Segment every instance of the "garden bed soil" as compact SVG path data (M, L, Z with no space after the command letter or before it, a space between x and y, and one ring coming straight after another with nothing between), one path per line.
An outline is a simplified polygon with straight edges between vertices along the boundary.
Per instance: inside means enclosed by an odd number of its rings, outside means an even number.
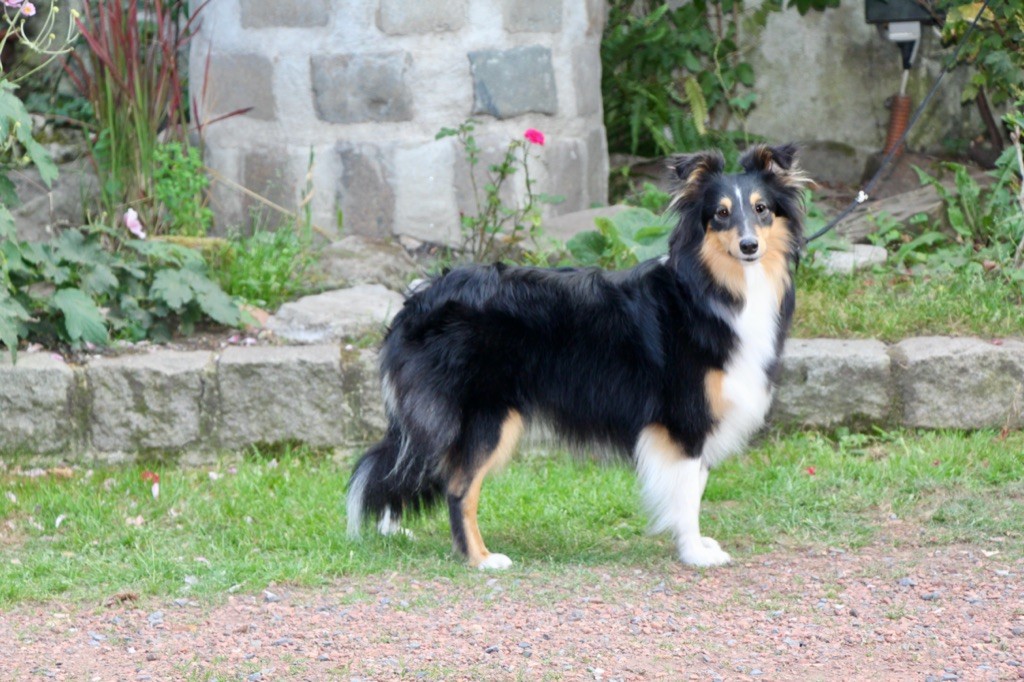
M1024 560L1001 555L998 537L966 546L929 545L925 529L893 520L875 543L853 550L792 548L741 558L731 566L701 572L666 561L652 567L609 565L576 569L522 566L505 573L470 573L455 580L398 574L338 580L326 588L245 587L212 602L192 600L185 590L179 598L148 598L128 593L110 594L104 602L53 602L17 605L0 613L2 679L113 680L215 679L258 680L372 680L395 679L494 680L523 679L584 680L852 680L1024 680Z

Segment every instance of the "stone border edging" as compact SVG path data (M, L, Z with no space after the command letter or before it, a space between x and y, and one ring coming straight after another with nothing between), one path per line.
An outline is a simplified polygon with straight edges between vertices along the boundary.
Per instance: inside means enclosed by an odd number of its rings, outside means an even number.
M0 454L12 457L118 461L149 453L175 453L187 460L200 461L254 444L306 443L322 447L355 448L377 437L385 426L377 377L376 351L335 345L230 347L217 351L156 350L146 353L94 358L79 366L47 353L20 354L16 365L0 359ZM864 427L870 425L934 428L1020 428L1024 414L1024 340L992 342L962 337L917 337L890 346L874 340L792 339L788 342L772 417L776 423L796 427Z

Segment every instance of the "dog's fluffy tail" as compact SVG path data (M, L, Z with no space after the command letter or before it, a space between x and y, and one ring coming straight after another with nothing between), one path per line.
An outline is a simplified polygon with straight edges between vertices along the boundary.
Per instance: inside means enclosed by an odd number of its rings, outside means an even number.
M431 458L415 452L407 439L403 439L399 428L393 423L383 440L372 446L356 463L349 484L347 498L347 529L349 537L358 537L367 516L381 520L381 530L386 533L393 532L401 516L430 506L440 500L443 491L440 482L432 475Z

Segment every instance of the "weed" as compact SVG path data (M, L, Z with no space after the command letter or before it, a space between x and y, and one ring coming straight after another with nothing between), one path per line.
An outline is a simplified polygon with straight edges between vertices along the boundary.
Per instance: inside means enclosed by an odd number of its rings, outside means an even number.
M304 293L308 287L305 276L314 263L316 255L307 239L297 231L293 224L287 222L272 230L258 226L249 237L235 232L229 238L229 254L224 263L215 273L226 292L260 308L274 310L284 302Z
M188 109L180 60L192 35L204 3L198 4L189 16L185 0L134 0L94 3L87 0L82 5L82 14L75 22L89 49L73 55L66 72L77 89L90 101L98 128L93 133L90 155L100 178L103 207L107 215L120 215L127 206L134 207L154 233L163 232L154 184L157 166L157 150L164 139L185 143Z
M198 148L187 147L178 142L170 142L158 146L154 151L154 193L166 214L161 215L167 234L196 237L205 236L212 225L213 213L205 203L204 193L210 182L204 172L204 167Z
M473 263L500 260L511 256L527 238L535 245L540 232L540 217L539 202L556 203L560 198L535 193L529 169L530 146L544 144L544 134L534 129L527 129L523 138L510 140L500 162L488 166L482 193L477 177L476 168L481 162L481 152L474 134L476 122L471 119L460 124L458 128L443 128L436 134L436 140L454 136L463 149L470 169L469 175L476 208L476 214L462 216L461 225L463 239L462 250ZM522 171L525 200L521 206L518 202L511 206L506 205L502 196L507 184L520 169Z

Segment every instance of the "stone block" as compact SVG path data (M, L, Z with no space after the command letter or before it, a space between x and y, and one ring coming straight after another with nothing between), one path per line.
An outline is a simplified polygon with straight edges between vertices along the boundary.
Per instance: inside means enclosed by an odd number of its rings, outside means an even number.
M898 397L903 407L903 425L910 427L941 428L1017 428L1021 426L1024 403L1024 341L1006 340L998 344L973 338L920 337L905 340L894 347Z
M399 244L393 241L368 238L357 235L348 235L322 248L320 252L314 274L316 288L321 289L337 289L362 284L381 284L394 291L403 291L411 280L422 273L420 267Z
M562 15L563 5L562 0L502 0L503 25L508 32L547 32L552 33L560 31L562 27Z
M571 58L572 78L572 84L575 91L576 115L581 117L592 116L601 117L602 108L601 89L601 68L599 43L595 41L583 44L573 49Z
M75 410L76 379L74 371L59 358L46 354L19 353L16 363L12 364L9 353L5 347L0 358L0 454L53 454L70 457L85 440L81 427L82 421Z
M390 35L402 35L457 31L465 26L467 17L467 0L448 0L444 2L411 2L407 0L381 0L380 7L377 17L377 24L381 31Z
M99 452L136 452L142 450L178 450L198 445L203 434L201 429L208 392L208 374L212 367L212 355L206 352L162 351L156 353L94 358L85 368L86 381L90 392L91 418L91 445Z
M783 356L781 376L772 411L772 420L786 425L824 427L886 423L892 418L890 389L891 365L886 346L875 340L792 339L787 342Z
M547 167L547 193L561 196L563 200L549 208L551 215L558 215L576 211L585 207L586 163L584 145L579 139L571 138L548 142L544 154Z
M246 188L281 207L294 211L298 202L296 194L299 188L300 181L291 164L292 160L285 148L253 148L245 152L242 163L242 183ZM242 203L243 215L247 220L263 227L274 227L286 218L253 197L245 196Z
M348 445L362 445L383 437L387 424L381 391L378 352L370 349L355 349L347 345L341 352L341 365L346 398L346 411L350 416L343 426L343 444Z
M305 28L327 26L330 15L330 4L328 0L240 0L241 22L243 28L269 29L294 27Z
M60 166L60 173L48 189L44 184L37 169L33 166L21 168L10 178L15 186L15 193L23 203L10 207L19 239L38 242L51 240L61 226L85 224L84 206L100 196L100 183L88 158L81 158Z
M413 147L396 149L394 158L395 190L395 232L425 241L440 243L454 243L460 236L460 219L455 190L455 145L453 139L443 139L426 143Z
M216 430L216 442L222 448L239 448L258 443L273 444L277 443L302 442L315 446L336 446L344 441L345 426L352 416L347 400L338 347L334 345L314 346L254 347L228 347L218 359L216 372L219 402L219 411Z
M277 336L292 342L316 344L344 340L351 340L368 335L382 335L388 324L404 303L404 296L377 284L364 284L301 298L295 301L284 304L268 322L267 327Z
M329 123L343 124L408 121L413 119L413 97L407 79L412 63L411 54L402 51L365 54L315 55L310 58L310 63L314 105L319 119Z
M343 230L348 233L381 238L391 237L393 231L395 203L394 182L390 152L375 145L341 143L337 148L341 168L336 204L342 211Z
M221 54L214 52L210 57L208 75L206 85L206 113L208 118L245 108L251 108L244 116L262 120L276 120L276 105L273 88L269 85L273 79L273 65L268 57L255 53L239 54Z
M528 113L557 114L558 106L554 74L550 49L536 45L503 50L481 50L468 53L474 89L473 114L484 114L504 119Z

